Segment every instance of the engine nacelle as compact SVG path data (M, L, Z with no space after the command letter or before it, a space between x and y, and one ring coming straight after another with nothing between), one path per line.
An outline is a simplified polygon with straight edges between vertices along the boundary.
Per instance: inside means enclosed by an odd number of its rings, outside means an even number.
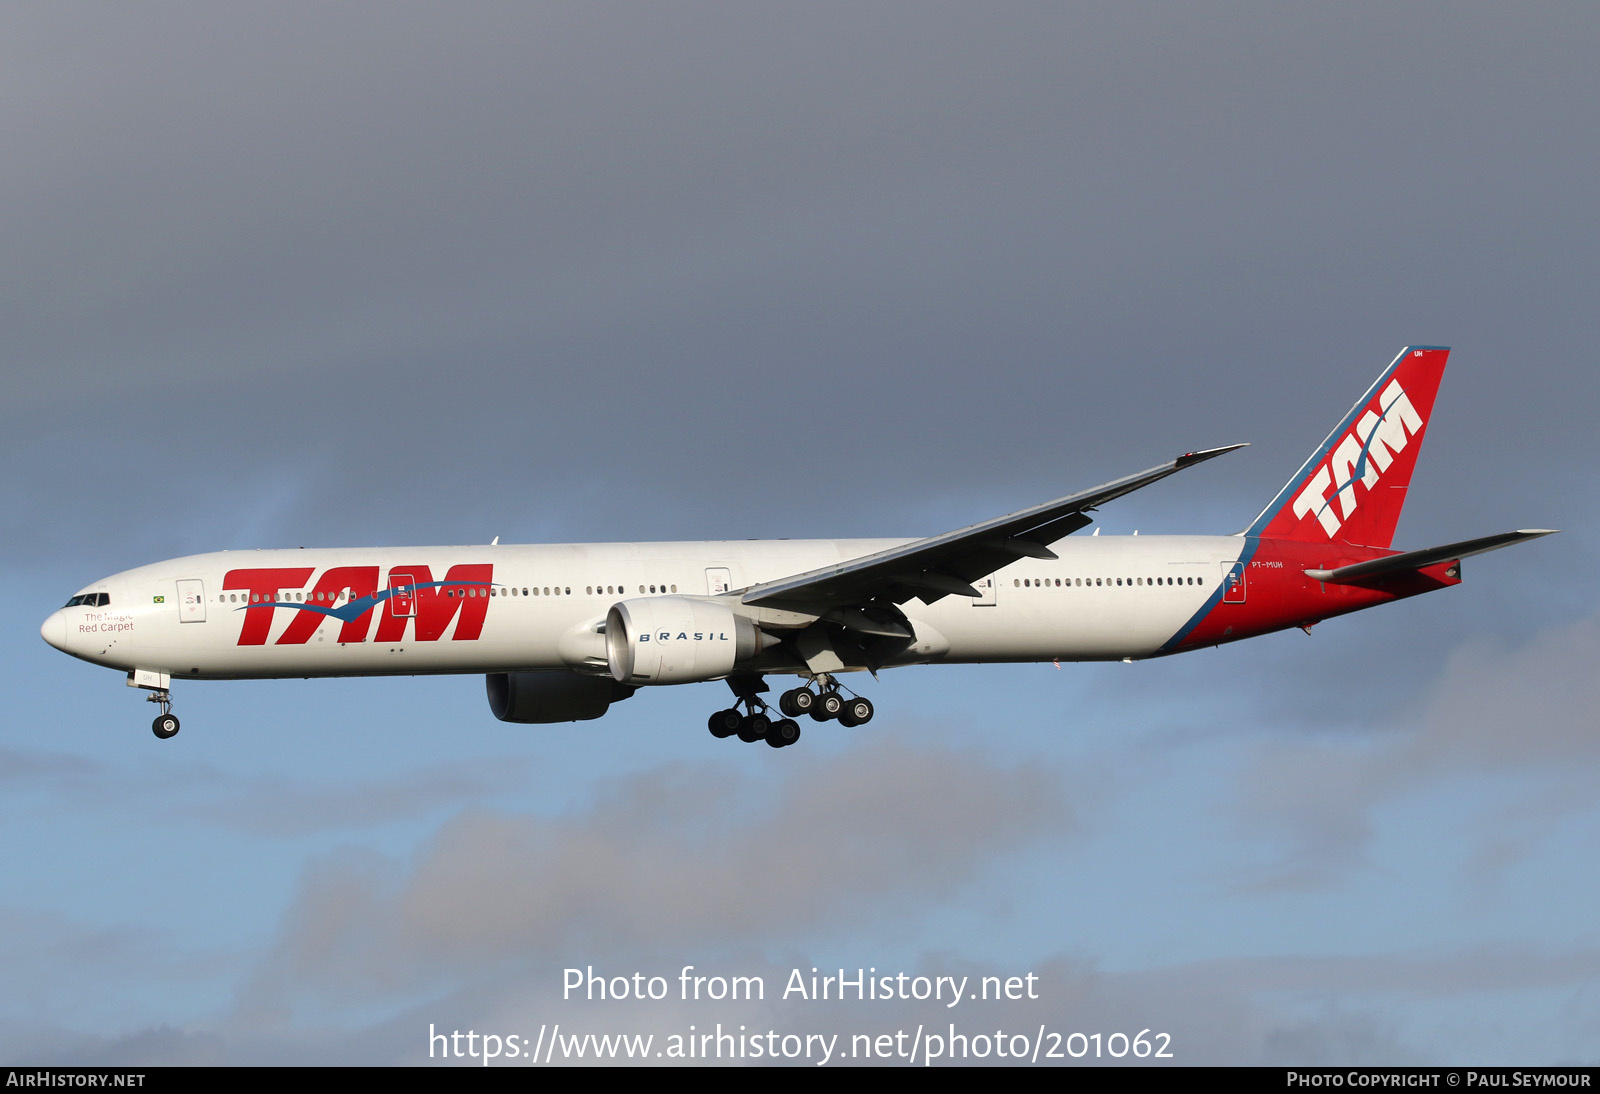
M727 676L738 662L750 658L761 649L778 641L763 634L752 621L736 615L725 603L681 597L656 597L623 601L613 606L608 613L605 633L608 664L614 681L634 686L696 682Z
M558 670L487 674L485 681L491 712L501 721L519 723L553 723L595 719L604 715L611 703L629 697L635 689L603 676L593 676Z

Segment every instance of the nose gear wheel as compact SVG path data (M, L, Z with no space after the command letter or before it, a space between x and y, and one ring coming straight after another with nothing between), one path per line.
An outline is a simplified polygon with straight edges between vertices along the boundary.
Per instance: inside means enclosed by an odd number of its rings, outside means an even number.
M170 691L163 689L154 689L146 698L147 701L159 704L161 712L152 722L152 731L158 739L167 740L179 733L180 725L179 719L171 713L171 700Z

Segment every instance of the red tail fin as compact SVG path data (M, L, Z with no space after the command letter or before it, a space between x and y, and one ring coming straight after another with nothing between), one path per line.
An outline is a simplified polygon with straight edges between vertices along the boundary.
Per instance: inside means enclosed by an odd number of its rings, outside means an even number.
M1321 542L1337 541L1358 545L1385 548L1390 546L1449 352L1448 347L1410 346L1400 353L1244 534L1250 536Z

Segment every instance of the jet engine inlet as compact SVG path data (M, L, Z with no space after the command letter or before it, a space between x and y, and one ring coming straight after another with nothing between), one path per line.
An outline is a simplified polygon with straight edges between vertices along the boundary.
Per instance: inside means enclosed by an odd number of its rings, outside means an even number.
M672 684L716 679L728 675L736 665L779 640L760 631L752 621L736 615L728 606L717 602L679 597L657 597L619 602L608 612L605 635L609 670L615 682L634 685Z

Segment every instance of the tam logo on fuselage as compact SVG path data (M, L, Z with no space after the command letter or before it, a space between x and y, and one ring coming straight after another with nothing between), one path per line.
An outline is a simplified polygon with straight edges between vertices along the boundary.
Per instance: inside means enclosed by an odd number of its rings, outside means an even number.
M486 615L493 574L493 564L464 564L451 567L443 580L435 581L428 566L392 566L381 589L379 566L345 566L326 569L309 591L302 592L315 569L310 567L238 569L224 574L223 590L243 590L243 603L236 609L246 613L237 645L266 645L277 608L290 609L295 615L274 644L281 645L305 644L327 618L342 622L339 643L366 642L376 609L381 605L375 642L403 642L409 622L415 642L437 641L454 620L453 641L469 641L479 639Z
M1332 449L1329 459L1317 469L1293 504L1293 512L1298 519L1313 514L1331 540L1359 506L1355 487L1358 483L1369 492L1412 437L1421 431L1424 423L1396 378L1387 385L1378 400L1378 409L1367 408L1349 433ZM1336 498L1340 512L1333 511Z

